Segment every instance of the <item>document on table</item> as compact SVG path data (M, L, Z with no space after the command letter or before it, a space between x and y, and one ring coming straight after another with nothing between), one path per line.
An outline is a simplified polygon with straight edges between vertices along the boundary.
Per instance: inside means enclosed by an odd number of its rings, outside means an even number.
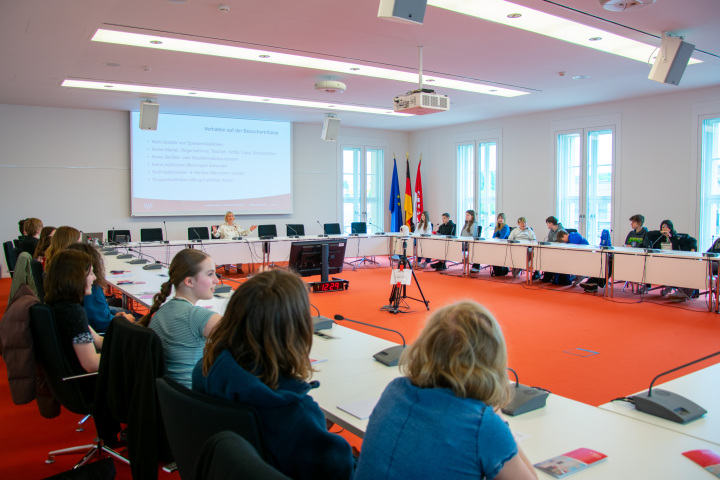
M369 418L375 406L379 400L378 396L347 403L342 405L338 405L338 408L362 420Z

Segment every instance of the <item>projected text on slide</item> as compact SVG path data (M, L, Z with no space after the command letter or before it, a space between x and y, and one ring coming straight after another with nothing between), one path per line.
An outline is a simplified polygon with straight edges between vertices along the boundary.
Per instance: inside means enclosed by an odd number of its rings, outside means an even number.
M131 173L132 179L131 212L133 216L192 215L218 215L230 210L238 214L263 213L292 213L292 171L291 124L287 122L275 122L165 114L159 114L157 131L139 130L139 112L131 112Z

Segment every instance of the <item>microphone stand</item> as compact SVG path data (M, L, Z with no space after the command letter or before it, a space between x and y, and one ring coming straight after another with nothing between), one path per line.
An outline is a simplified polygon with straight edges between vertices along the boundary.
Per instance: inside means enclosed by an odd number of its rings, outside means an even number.
M392 332L397 334L401 337L403 344L387 348L373 355L373 358L379 362L387 366L398 366L400 357L406 346L406 342L404 336L398 331L383 327L355 320L348 319L340 315L336 314L333 318L337 321L347 321Z
M376 235L385 235L384 229L378 226L368 222L367 224L378 229L379 231L374 234Z

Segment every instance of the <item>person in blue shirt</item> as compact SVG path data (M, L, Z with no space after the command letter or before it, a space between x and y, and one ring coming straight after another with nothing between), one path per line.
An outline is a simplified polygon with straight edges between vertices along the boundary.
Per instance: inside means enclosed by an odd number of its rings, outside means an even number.
M493 238L503 239L507 239L510 233L510 227L506 223L506 215L503 213L499 213L497 216L496 223L493 235Z
M495 411L509 401L511 394L507 373L507 355L505 341L498 323L486 308L473 301L463 301L443 307L432 315L417 340L404 351L400 363L403 376L392 381L384 391L369 420L354 480L379 480L405 478L416 480L498 479L529 480L538 478L530 462L515 441L509 427Z
M562 243L567 243L577 245L589 245L589 242L577 232L568 232L564 230L558 230L555 235L555 241ZM555 275L551 283L561 285L570 285L577 286L586 277L582 276L576 276L564 274L555 274Z

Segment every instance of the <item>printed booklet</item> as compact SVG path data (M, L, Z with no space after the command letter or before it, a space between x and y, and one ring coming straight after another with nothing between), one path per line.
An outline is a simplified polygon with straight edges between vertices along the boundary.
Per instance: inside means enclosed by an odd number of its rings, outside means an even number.
M535 467L558 478L564 478L572 474L588 468L605 460L608 455L586 448L580 448L536 464Z
M720 478L720 455L712 450L706 449L702 449L698 450L695 450L684 452L682 454L703 468L717 477Z

